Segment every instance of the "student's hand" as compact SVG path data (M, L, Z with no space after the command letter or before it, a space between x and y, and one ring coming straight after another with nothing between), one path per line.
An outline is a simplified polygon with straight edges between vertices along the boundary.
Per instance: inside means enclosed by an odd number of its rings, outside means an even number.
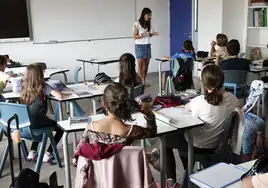
M169 60L171 60L171 57L165 56L164 55L164 59Z
M242 180L242 188L253 188L252 179L252 177L250 176Z
M211 46L214 47L216 46L216 41L213 40L211 43Z
M153 113L151 108L152 106L153 105L149 102L143 102L140 104L141 112L142 113L145 115L151 115Z
M152 35L155 36L159 36L159 33L157 32L153 32Z
M144 38L145 37L150 36L150 32L147 32L147 31L141 34Z

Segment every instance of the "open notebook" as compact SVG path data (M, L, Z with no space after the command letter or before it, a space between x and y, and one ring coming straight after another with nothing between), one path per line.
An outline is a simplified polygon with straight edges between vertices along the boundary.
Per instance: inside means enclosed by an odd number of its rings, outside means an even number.
M228 186L238 181L240 181L241 176L248 171L248 170L237 166L221 162L208 168L191 175L190 174L190 178L191 182L192 182L200 187L205 188L223 188Z

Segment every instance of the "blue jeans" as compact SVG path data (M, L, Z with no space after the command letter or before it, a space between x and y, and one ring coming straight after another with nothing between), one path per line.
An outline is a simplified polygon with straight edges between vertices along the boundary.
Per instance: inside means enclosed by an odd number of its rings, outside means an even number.
M254 114L250 113L249 113L245 115L245 122L244 127L245 127L242 139L242 150L243 154L248 155L253 153L255 146L256 139L257 135L257 132L261 131L264 136L265 132L265 124L263 119L259 117Z

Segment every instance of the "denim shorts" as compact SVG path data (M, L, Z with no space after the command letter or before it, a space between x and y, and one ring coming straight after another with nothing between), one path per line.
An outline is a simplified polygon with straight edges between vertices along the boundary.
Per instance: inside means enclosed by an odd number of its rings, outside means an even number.
M139 59L150 59L151 57L151 44L136 44L135 46L135 50L136 58Z

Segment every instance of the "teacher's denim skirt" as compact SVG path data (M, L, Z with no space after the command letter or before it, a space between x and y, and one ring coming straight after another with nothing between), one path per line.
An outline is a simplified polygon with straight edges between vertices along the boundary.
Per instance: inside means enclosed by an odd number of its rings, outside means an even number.
M136 58L139 59L150 59L151 57L151 44L136 44L135 47Z

